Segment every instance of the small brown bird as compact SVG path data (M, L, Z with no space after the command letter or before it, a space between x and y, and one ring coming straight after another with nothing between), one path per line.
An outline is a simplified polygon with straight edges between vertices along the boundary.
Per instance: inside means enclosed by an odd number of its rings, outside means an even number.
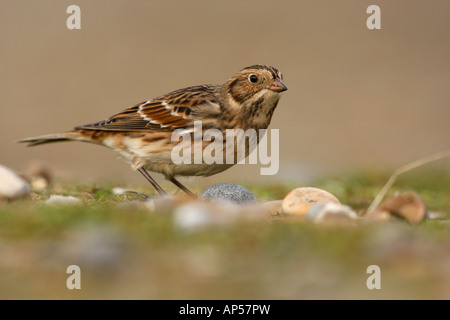
M192 197L196 196L176 179L176 175L193 176L209 176L226 170L234 164L203 163L175 164L172 160L172 150L178 142L171 139L173 131L182 129L191 134L194 132L194 122L201 122L203 131L210 129L217 129L224 133L228 129L266 129L269 125L281 93L287 89L283 82L282 74L274 67L263 65L253 65L240 70L229 80L221 85L200 85L183 88L133 106L103 121L75 127L72 131L29 138L19 140L31 146L60 141L78 141L94 143L106 146L116 152L131 164L132 169L140 171L160 194L166 193L149 174L146 170L161 173L169 180ZM209 143L202 142L203 150ZM225 134L223 143L225 146Z

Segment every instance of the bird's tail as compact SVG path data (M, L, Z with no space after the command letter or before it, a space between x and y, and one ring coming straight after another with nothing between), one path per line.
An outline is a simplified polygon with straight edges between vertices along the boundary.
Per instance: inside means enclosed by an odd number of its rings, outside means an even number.
M18 143L27 143L27 146L33 146L50 143L56 142L69 141L82 141L91 142L85 138L79 131L70 131L68 132L54 134L44 135L36 137L32 137L19 140Z

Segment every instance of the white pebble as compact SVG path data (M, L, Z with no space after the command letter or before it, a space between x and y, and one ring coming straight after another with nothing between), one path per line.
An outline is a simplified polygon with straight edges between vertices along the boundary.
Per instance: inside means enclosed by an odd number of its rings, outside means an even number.
M31 191L30 185L14 171L6 167L0 165L0 196L9 199L13 199L23 197L29 194Z
M357 214L349 207L344 205L332 202L322 201L313 205L309 210L307 214L307 219L308 219L316 223L319 223L329 218L340 216L349 220L354 220L358 218Z
M66 206L77 205L81 203L80 199L77 198L72 196L52 195L51 195L49 199L44 202L49 205L61 206L59 205Z
M118 195L124 194L127 190L125 188L119 187L114 187L112 190L113 194Z

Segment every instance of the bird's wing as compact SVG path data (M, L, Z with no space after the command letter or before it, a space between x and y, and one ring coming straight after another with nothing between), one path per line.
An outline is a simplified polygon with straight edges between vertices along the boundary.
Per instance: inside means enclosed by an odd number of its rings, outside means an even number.
M94 130L115 131L171 131L178 128L184 128L193 126L194 120L201 120L205 114L218 117L220 113L220 107L214 92L215 86L209 85L198 86L190 87L178 90L157 98L143 102L127 109L105 120L90 124L75 127L76 130L90 129Z

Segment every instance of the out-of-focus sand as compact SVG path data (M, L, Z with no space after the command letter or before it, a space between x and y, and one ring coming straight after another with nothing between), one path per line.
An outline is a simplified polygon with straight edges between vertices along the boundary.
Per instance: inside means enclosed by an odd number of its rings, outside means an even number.
M271 127L280 129L280 169L278 175L264 179L294 180L300 183L315 175L373 166L390 168L429 154L450 148L450 60L449 21L450 1L333 1L138 1L76 0L82 12L82 30L66 29L66 9L72 2L53 0L29 1L10 1L0 2L1 71L0 76L0 163L21 171L36 158L54 168L59 178L81 178L85 180L109 177L143 182L137 173L133 173L107 149L87 144L71 143L29 148L13 142L21 138L66 130L78 125L101 120L134 104L184 86L206 83L221 83L242 67L257 63L274 65L282 71L289 90L284 95L274 116ZM237 166L207 180L211 182L241 180L260 181L259 166ZM366 27L366 9L371 3L381 6L382 30L369 31Z

